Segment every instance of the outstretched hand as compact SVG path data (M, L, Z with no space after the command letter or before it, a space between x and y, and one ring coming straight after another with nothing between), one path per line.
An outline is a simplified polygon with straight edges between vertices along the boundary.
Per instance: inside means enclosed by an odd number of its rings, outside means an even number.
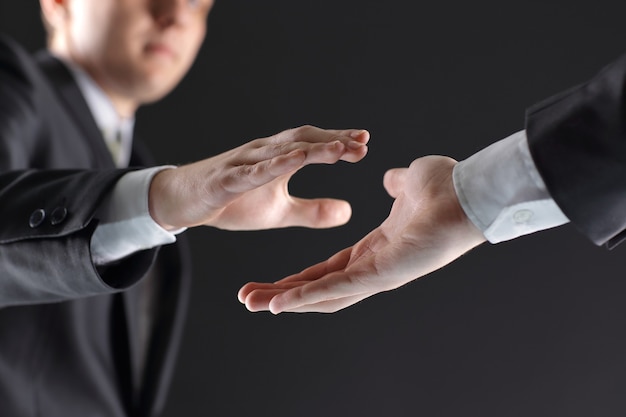
M438 269L451 262L469 250L485 241L483 235L467 218L457 199L452 180L452 171L456 161L442 156L429 156L414 160L409 168L393 169L384 174L384 187L395 200L388 218L379 226L354 245L339 252L327 260L274 283L248 283L239 291L238 298L251 312L268 310L275 314L283 312L334 312L354 304L377 293L394 289Z
M201 225L206 225L229 230L254 230L296 226L323 228L338 226L348 221L351 215L351 207L346 201L326 198L304 199L294 197L289 194L288 183L292 175L306 165L316 163L333 164L340 160L351 162L358 162L366 155L369 133L364 130L325 130L310 126L303 126L266 138L254 140L220 155L174 169L163 170L155 176L150 186L149 201L150 213L155 221L163 227L170 230Z

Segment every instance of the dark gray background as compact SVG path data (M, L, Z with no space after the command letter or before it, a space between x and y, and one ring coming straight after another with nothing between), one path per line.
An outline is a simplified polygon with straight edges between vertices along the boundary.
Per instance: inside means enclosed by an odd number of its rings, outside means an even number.
M303 124L332 128L368 128L372 135L369 155L359 164L307 167L293 179L292 193L302 196L334 196L348 199L354 207L350 224L331 230L289 230L233 233L204 228L187 231L193 243L195 282L187 329L166 416L284 417L521 416L623 416L626 411L626 289L624 246L611 251L595 247L569 225L498 245L485 244L440 271L390 293L381 294L336 314L279 315L247 312L236 300L237 289L248 280L272 281L310 265L355 242L387 216L392 201L383 190L381 181L386 168L408 165L414 158L427 154L445 154L460 160L493 142L523 128L525 107L586 79L623 52L626 35L623 1L508 1L218 0L209 21L208 37L196 65L177 90L160 103L142 109L138 116L138 134L150 145L160 163L184 163L215 154L250 140ZM44 45L36 0L1 1L0 28L34 50Z

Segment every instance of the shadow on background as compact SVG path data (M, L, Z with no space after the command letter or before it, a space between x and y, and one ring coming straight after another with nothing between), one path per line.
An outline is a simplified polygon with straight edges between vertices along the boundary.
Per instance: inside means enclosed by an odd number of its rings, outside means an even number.
M250 140L303 124L332 128L368 128L372 135L369 155L360 164L307 167L293 179L292 193L301 196L331 196L348 199L354 207L351 223L332 230L297 229L235 233L203 228L188 231L193 245L195 284L184 343L165 417L194 416L256 417L383 416L622 416L626 407L626 281L623 276L624 247L609 251L595 247L569 225L499 245L484 245L445 268L397 290L376 296L337 314L280 315L248 313L236 300L237 289L248 280L273 281L310 265L355 242L386 218L392 202L381 185L385 169L408 165L415 157L438 153L461 159L523 127L526 106L585 80L624 51L624 7L616 1L522 2L475 1L429 2L354 0L292 1L218 0L209 21L209 34L196 65L177 90L162 102L141 109L136 132L150 146L160 163L181 164L218 153ZM33 51L44 45L36 1L0 3L0 31L11 34Z

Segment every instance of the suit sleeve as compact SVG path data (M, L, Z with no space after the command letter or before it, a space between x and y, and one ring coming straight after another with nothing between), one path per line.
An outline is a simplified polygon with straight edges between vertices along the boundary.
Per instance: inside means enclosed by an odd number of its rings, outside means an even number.
M548 99L528 109L526 115L526 129L531 155L552 197L563 212L579 230L596 244L612 248L626 238L626 94L625 90L626 72L626 55L623 56L602 70L589 81Z
M90 246L91 237L98 223L94 213L118 180L126 171L122 170L96 170L80 167L70 169L54 166L46 162L54 159L53 152L69 152L54 148L51 139L55 125L43 123L42 113L55 102L40 95L37 77L31 74L25 58L17 50L0 43L0 307L14 305L53 302L115 292L131 286L146 273L154 259L156 250L143 251L105 268L96 268L92 261Z

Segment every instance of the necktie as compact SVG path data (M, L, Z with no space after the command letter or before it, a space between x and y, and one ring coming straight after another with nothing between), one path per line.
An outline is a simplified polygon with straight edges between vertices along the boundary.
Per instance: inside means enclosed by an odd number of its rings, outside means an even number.
M108 147L114 162L115 162L116 166L119 166L122 150L122 134L120 129L117 129L109 140L106 141Z

